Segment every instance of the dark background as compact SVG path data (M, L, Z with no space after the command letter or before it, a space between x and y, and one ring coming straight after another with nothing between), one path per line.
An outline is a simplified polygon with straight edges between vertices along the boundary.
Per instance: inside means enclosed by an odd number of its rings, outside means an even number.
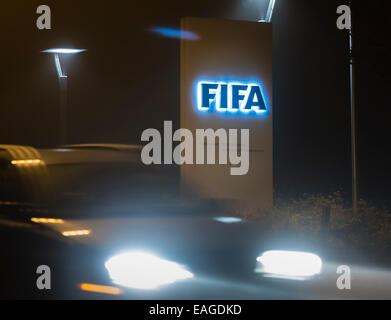
M22 144L44 147L57 145L59 137L59 87L52 55L39 52L54 47L87 48L88 52L68 56L64 63L68 77L70 143L103 142L140 143L141 132L147 128L162 128L164 120L173 120L175 128L179 126L179 40L159 36L149 30L154 27L166 27L179 28L179 18L183 16L215 17L256 21L258 17L256 0L191 0L97 1L17 1L2 1L0 13L1 58L0 89L0 144ZM348 2L325 0L277 0L273 17L274 73L274 125L275 193L283 198L296 197L304 193L330 192L341 190L346 199L350 199L350 125L348 47L348 33L336 28L337 6ZM387 98L390 89L389 32L391 27L385 0L360 1L354 0L353 12L356 52L356 82L359 177L359 196L390 207L391 181L389 137L390 105ZM36 27L36 8L42 4L50 5L52 13L52 29L39 31Z

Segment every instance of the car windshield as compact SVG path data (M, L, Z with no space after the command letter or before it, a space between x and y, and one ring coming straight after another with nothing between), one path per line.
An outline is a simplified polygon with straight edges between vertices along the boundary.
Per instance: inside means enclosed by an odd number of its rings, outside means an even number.
M62 216L77 218L99 217L109 217L121 215L160 215L199 214L207 213L211 207L210 202L191 200L180 195L179 187L179 169L170 167L163 168L130 163L82 163L74 164L65 164L47 165L35 179L27 179L25 173L19 176L24 182L24 192L34 189L34 193L39 196L39 202L48 208L48 215L56 214Z

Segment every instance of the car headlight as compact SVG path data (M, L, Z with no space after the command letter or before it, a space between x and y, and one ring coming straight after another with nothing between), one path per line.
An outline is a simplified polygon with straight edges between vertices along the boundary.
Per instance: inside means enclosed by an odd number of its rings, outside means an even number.
M105 266L109 273L110 277L114 283L127 287L141 289L153 289L161 285L170 284L178 280L182 280L192 278L193 274L177 263L162 259L151 254L143 252L136 252L132 251L117 255L109 259L105 264Z
M322 261L320 257L312 253L293 251L273 250L264 252L261 256L257 257L257 266L254 272L264 273L266 276L275 277L297 279L304 279L320 273L322 266Z

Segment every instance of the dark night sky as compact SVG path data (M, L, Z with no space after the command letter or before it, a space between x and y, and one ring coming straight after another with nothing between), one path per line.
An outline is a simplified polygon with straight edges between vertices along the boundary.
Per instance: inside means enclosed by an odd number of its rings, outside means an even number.
M254 0L215 0L81 1L19 1L2 1L0 13L2 43L0 85L0 143L33 145L38 147L55 145L58 140L58 122L59 90L53 57L39 52L50 47L67 47L88 48L87 52L67 58L66 64L69 82L70 143L101 142L139 143L142 130L149 128L162 128L163 120L173 120L175 126L179 127L179 44L177 40L160 37L148 31L152 27L178 27L180 16L200 16L255 20ZM296 196L303 193L343 191L346 197L350 197L350 122L349 113L348 42L347 33L336 28L336 6L347 2L324 0L277 0L273 21L274 57L273 56L275 187L277 195ZM389 53L390 43L388 32L391 28L384 1L357 1L354 10L356 56L360 195L371 200L390 204L391 182L389 135L390 110L387 95L391 86ZM39 4L48 4L52 10L52 30L39 31L35 26L36 17L35 10Z

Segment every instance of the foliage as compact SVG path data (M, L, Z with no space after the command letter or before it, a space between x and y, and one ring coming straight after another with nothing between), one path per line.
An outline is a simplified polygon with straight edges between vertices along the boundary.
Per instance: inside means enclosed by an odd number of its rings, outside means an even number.
M329 195L318 194L316 195L308 195L304 194L301 198L287 201L279 199L275 202L273 209L267 212L254 210L252 211L246 210L240 214L246 219L251 219L260 221L270 223L273 229L278 230L293 230L299 233L316 235L322 231L321 223L325 208L330 208L330 217L327 235L328 240L342 246L351 246L369 248L375 248L378 250L391 250L391 213L387 210L379 207L362 199L358 202L358 212L355 214L351 208L345 204L339 191Z

